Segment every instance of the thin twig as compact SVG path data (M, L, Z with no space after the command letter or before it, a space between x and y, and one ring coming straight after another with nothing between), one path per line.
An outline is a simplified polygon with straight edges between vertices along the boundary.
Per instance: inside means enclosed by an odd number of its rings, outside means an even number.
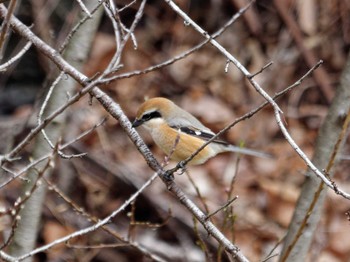
M4 156L3 157L2 161L9 161L13 158L30 143L33 138L44 128L57 116L63 112L68 107L76 102L82 97L89 92L94 88L96 83L98 83L98 79L94 82L93 82L82 89L76 94L70 98L67 102L58 108L43 120L40 125L38 125L30 131L30 133L14 148L9 153Z
M194 152L191 156L183 161L179 164L178 163L177 168L180 168L185 165L189 162L203 149L210 143L212 142L225 132L230 129L238 123L242 121L251 117L269 104L269 103L270 102L266 101L265 102L261 104L261 105L240 117L221 130L215 135ZM298 86L315 70L324 62L321 60L304 75L298 80L293 84L289 86L280 92L276 94L273 98L275 100L293 89ZM174 169L175 172L178 169Z
M0 34L0 60L2 59L2 55L4 50L4 46L6 35L8 34L8 30L10 25L9 21L10 21L11 16L13 13L14 12L17 0L11 0L8 9L8 11L2 23Z
M185 172L191 184L194 188L198 197L202 204L206 213L209 213L209 209L207 204L206 204L205 200L202 195L199 188L195 183L188 171Z
M18 172L16 172L16 173L12 171L14 174L11 178L0 185L0 189L7 185L14 180L25 173L26 172L31 168L35 166L43 161L47 160L50 156L52 154L48 154L32 162L24 168Z
M13 238L15 235L15 230L17 227L20 220L20 218L19 214L24 205L29 199L35 191L40 184L41 186L41 179L48 169L52 168L54 166L53 163L52 164L56 151L55 149L50 155L47 162L43 168L39 171L35 181L31 189L30 190L25 192L23 196L18 198L11 209L7 210L7 212L11 214L14 219L12 226L11 232L9 236L2 246L0 246L0 250L2 250L6 247L12 242Z
M76 0L82 9L87 15L90 19L92 16L88 9L82 1L83 0Z
M164 0L167 4L191 26L204 37L209 40L210 43L238 68L249 80L252 85L259 94L263 96L265 100L269 102L277 111L279 113L283 112L276 103L260 86L256 81L250 78L251 74L238 60L221 45L209 34L196 23L183 11L171 0Z
M251 74L249 77L250 79L255 77L257 75L263 72L266 68L270 67L273 63L273 61L270 61L270 62L263 66L260 70L255 73Z
M309 219L315 207L323 189L324 189L324 184L321 182L318 187L306 212L304 217L300 223L297 231L293 239L288 246L283 256L280 260L282 262L286 261L297 242L299 240L308 224ZM344 140L348 130L350 123L350 107L348 111L343 124L342 129L335 144L325 170L324 171L325 175L332 171L331 170L335 163L337 154L339 153L340 145ZM337 187L328 175L328 178L334 185L336 189Z
M120 52L119 54L118 50L123 48L121 44L123 36L120 24L121 24L120 17L119 19L119 14L117 14L115 5L113 0L108 0L103 4L105 12L111 21L113 28L115 40L116 51L114 55L109 64L109 69L114 68L118 65L121 57L120 56Z
M7 70L7 68L22 57L30 48L32 44L31 42L27 42L25 46L14 56L6 62L1 65L0 66L0 72L3 71Z
M93 88L99 81L94 82L90 85L87 86L83 89L90 88L91 93L111 115L119 121L120 125L142 154L151 168L156 171L168 188L177 198L201 223L204 227L218 242L222 244L231 255L236 257L239 261L248 261L238 248L234 245L209 221L205 221L205 215L181 190L174 181L169 181L165 179L166 172L161 167L145 144L141 138L133 128L129 120L121 109L119 105L115 102L101 90L97 88ZM69 64L53 49L47 45L33 34L32 32L17 19L13 17L10 21L13 28L21 35L32 42L41 52L47 56L63 71L69 74L77 81L83 85L86 85L87 77L76 70ZM0 15L2 16L6 14L6 8L0 5ZM50 243L50 247L56 244L58 242ZM39 253L42 249L34 251Z
M136 0L134 0L124 6L117 11L120 13L122 12L131 6L136 3Z
M281 243L285 240L285 236L281 238L276 242L276 244L274 246L266 256L261 262L265 262L269 260L271 258L275 256L273 253Z
M77 32L81 25L82 26L90 17L88 16L86 16L80 20L73 28L67 36L66 38L58 50L58 51L61 55L69 43L74 34ZM90 13L93 14L97 11L106 0L100 0L96 6L97 7L94 7Z
M53 92L58 83L59 83L64 75L64 74L62 71L52 84L49 89L41 107L39 111L38 120L38 125L41 125L44 112L50 99ZM65 159L69 159L79 157L81 157L85 155L85 153L81 154L73 155L67 155L58 149L57 153L58 153L59 156ZM42 136L43 134L44 139L53 150L55 147L55 146L48 136L45 130L45 128L42 128L41 130Z
M146 2L146 0L143 0L141 3L139 8L136 14L133 22L130 28L127 32L125 36L123 36L122 41L118 40L120 38L119 33L119 28L117 27L118 23L113 19L111 19L114 26L117 39L117 52L114 55L106 69L105 72L109 72L115 69L115 67L119 65L119 60L120 62L121 55L128 40L135 30L136 27L142 17ZM112 14L111 14L107 11L107 15L109 13L112 18L116 17L112 15L115 9L113 9L114 4L110 0L110 6L109 6L111 9L108 8L108 5L104 4L106 6L105 10L110 10L112 9Z
M188 50L176 56L175 56L168 60L158 64L142 70L136 70L134 71L121 74L115 76L107 77L101 80L101 83L109 83L112 81L121 79L128 78L139 75L146 74L153 71L157 70L161 68L172 64L179 60L180 60L188 56L198 50L204 46L208 43L209 43L209 39L207 39L202 42ZM226 22L223 27L222 27L216 32L212 35L212 38L216 38L221 35L224 31L241 17L249 8L253 2L248 3L245 7L241 9Z
M207 215L207 219L209 219L213 216L215 215L222 210L226 209L229 205L231 205L234 201L238 199L238 196L235 196L235 197L228 201L227 202L226 204L216 210L212 212Z
M200 44L186 52L185 52L174 59L169 60L161 64L154 66L143 71L137 71L130 73L132 74L121 75L114 78L104 78L100 75L94 79L83 89L75 96L71 97L71 99L67 101L67 103L59 108L44 120L42 124L31 130L31 131L11 152L4 156L0 156L0 163L6 161L12 161L17 154L32 140L41 129L45 127L48 123L72 104L79 100L83 96L92 90L96 85L100 84L107 83L113 80L125 78L153 71L161 67L172 64L176 61L185 57L206 44L210 40L206 40ZM33 42L36 47L41 49L42 52L54 61L61 70L71 75L76 80L83 85L87 84L88 79L87 77L79 73L61 57L57 55L55 50L50 47L37 37L25 26L17 19L13 17L12 22L16 29L18 29L20 34L26 37L29 41ZM250 3L244 8L240 9L238 13L233 16L221 29L214 34L215 37L219 35L230 25L234 22L250 7L251 3ZM4 12L6 15L6 8L0 7L0 12Z
M298 47L306 63L310 67L316 63L317 59L315 54L312 49L307 48L303 34L299 26L295 20L291 16L288 10L287 4L283 1L278 0L274 0L273 2L279 14L289 30L290 34ZM319 69L321 70L315 71L314 76L315 81L325 96L328 102L330 102L333 96L332 87L330 82L330 78L325 69L321 68Z
M204 30L196 23L184 12L171 0L164 0L167 4L189 24L204 37L210 40L210 43L215 47L241 71L249 81L256 91L266 99L273 108L276 122L280 129L283 135L287 141L310 169L317 176L330 188L337 194L342 196L347 199L350 199L350 194L345 192L341 190L320 171L312 162L300 148L296 143L289 133L285 126L281 116L282 111L271 96L266 93L255 80L251 77L251 73L234 57L222 46L215 40ZM188 158L184 161L182 161L171 171L175 171L186 163L188 163ZM209 143L213 140L210 140L202 146L200 150Z
M108 117L104 117L101 121L79 135L75 138L68 142L60 146L60 150L62 150L66 148L72 144L76 142L92 132L100 126L104 124L107 121Z
M4 251L0 251L0 258L11 258L13 259L8 261L13 261L22 260L31 257L38 253L45 251L56 245L67 242L68 241L79 236L85 235L98 229L107 224L117 215L127 207L132 202L159 176L156 172L151 178L144 183L140 189L139 189L133 194L118 208L109 215L103 219L96 223L91 226L85 228L74 232L56 240L48 244L42 246L33 250L32 251L21 256L15 257L8 256Z
M2 167L5 171L10 173L12 176L11 178L0 185L0 189L8 184L25 173L30 169L32 168L43 161L49 158L51 154L46 154L48 155L43 156L38 159L33 161L28 165L17 172L15 172L6 168L2 166ZM81 134L77 136L77 137L66 143L60 146L59 147L59 151L63 150L92 132L106 121L107 118L104 118L103 120L89 129L85 131ZM82 154L78 154L75 156L83 156L87 154L85 153L80 153Z
M122 242L123 243L117 244L113 244L117 246L116 247L120 245L123 246L128 246L132 247L136 249L140 252L146 257L151 258L152 260L161 262L165 261L157 255L152 253L146 249L141 245L138 243L134 241L129 241L124 238L114 230L109 227L105 225L100 227L102 229L109 234L114 237L118 240ZM100 219L88 213L76 203L66 195L54 184L44 177L44 181L48 184L50 190L52 190L62 199L75 211L80 214L88 220L97 223ZM69 241L66 243L69 248L70 246Z

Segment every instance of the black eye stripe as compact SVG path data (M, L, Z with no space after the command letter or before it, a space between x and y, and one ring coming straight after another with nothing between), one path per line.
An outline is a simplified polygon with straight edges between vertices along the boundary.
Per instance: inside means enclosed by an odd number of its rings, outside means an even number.
M147 121L151 119L158 118L162 117L161 116L161 115L158 111L154 111L143 115L142 118L142 120Z

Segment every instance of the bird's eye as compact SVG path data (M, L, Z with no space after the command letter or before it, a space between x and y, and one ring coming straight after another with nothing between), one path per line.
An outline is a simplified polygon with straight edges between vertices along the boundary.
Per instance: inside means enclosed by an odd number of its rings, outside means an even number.
M151 114L146 114L142 116L142 119L145 121L147 121L151 119Z
M160 118L161 116L161 115L158 111L154 111L143 115L142 118L142 119L144 122L154 118Z

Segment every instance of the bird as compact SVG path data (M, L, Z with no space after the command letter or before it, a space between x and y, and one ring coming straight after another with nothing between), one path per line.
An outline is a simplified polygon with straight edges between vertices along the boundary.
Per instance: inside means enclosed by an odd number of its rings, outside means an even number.
M141 104L137 111L135 120L133 121L132 126L134 128L141 126L145 128L150 134L156 145L172 160L178 162L184 161L188 158L210 139L214 137L215 133L205 126L194 116L177 105L169 99L161 97L154 97ZM215 139L200 151L188 164L191 165L199 165L205 163L206 161L220 153L227 152L233 152L258 157L269 158L268 154L250 149L235 146L217 138Z

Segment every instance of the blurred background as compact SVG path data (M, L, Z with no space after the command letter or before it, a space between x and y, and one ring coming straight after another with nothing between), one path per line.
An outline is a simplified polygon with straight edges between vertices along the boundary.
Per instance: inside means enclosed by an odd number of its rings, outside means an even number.
M347 60L350 41L350 0L298 0L272 1L258 0L247 12L216 39L253 74L270 62L274 63L254 78L270 95L280 92L299 79L321 59L325 62L320 69L296 88L277 100L284 113L284 120L291 135L306 154L312 158L316 136L334 95ZM244 254L253 261L262 261L285 236L305 176L306 166L283 137L276 123L271 107L267 106L252 117L236 125L221 137L230 142L273 154L274 159L262 159L223 153L204 165L188 168L188 173L176 177L176 181L183 189L203 210L214 211L235 195L240 196L230 207L214 216L212 220L226 236L239 246ZM134 119L138 106L147 98L161 96L170 99L194 115L216 133L237 118L259 106L264 100L250 85L239 70L231 63L225 73L226 59L214 48L208 44L192 54L170 65L148 73L112 82L101 87L119 104L130 119ZM70 160L57 159L52 181L79 206L93 216L103 218L123 203L153 172L115 120L110 117L104 125L68 148L71 153L88 153L86 157ZM167 261L229 261L226 255L193 219L189 212L173 198L162 183L157 180L124 212L115 218L111 226L124 237L128 236ZM37 114L37 104L42 97L54 65L33 47L18 62L0 74L0 125L1 153L7 152L28 133ZM123 52L121 73L144 69L170 59L205 40L172 11L164 1L147 1L143 16L135 31L137 50L130 40ZM44 41L56 49L60 47L68 33L76 23L76 18L81 9L76 1L33 0L17 2L16 16L27 25ZM345 200L329 191L325 207L325 211L318 226L308 261L350 261L350 247L349 222L345 214L350 205ZM35 261L152 261L131 246L91 248L79 248L73 245L86 247L117 242L115 238L101 229L89 235L75 239L71 246L62 245L36 257ZM53 191L49 191L44 207L38 245L42 245L90 224L87 218L77 213ZM190 0L177 3L191 18L211 34L217 31L241 8L249 2L245 0ZM104 71L115 52L115 37L110 20L104 14L82 73L90 77ZM62 139L68 141L102 120L108 113L94 100L91 106L87 95L68 109L68 118ZM10 207L20 194L21 180L17 180L0 190L0 204ZM2 63L18 52L25 41L13 32L4 47ZM336 168L335 177L345 191L350 191L349 165L347 160L342 160ZM119 14L126 27L130 26L139 7L138 0ZM161 163L165 157L143 129L137 129ZM17 165L24 166L31 155L32 148L29 144ZM11 227L9 218L3 217L1 229L5 233ZM120 9L129 1L115 1ZM348 142L342 155L349 155Z

